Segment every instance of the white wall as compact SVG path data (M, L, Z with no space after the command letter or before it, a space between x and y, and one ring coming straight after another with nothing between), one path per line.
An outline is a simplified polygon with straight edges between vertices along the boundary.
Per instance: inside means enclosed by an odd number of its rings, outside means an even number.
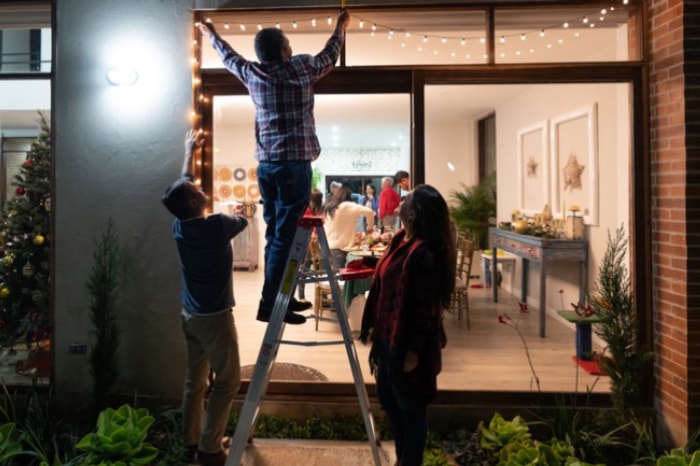
M606 247L608 231L614 232L623 222L628 233L629 223L630 109L628 86L623 84L574 84L568 85L532 85L528 90L501 104L496 109L497 132L498 221L508 221L513 210L518 207L517 180L517 130L597 102L598 157L599 223L595 226L586 225L585 236L589 243L588 283L590 292L595 282L600 261ZM570 302L578 302L578 268L565 263L555 264L548 268L547 301L549 311L560 308L562 297L567 309ZM539 266L531 263L529 301L538 306L539 301L538 290L535 285L539 279ZM518 264L513 281L516 295L520 294L519 286L522 267ZM558 290L565 290L561 296Z
M429 101L426 106L426 149L425 178L426 184L432 184L445 198L450 205L452 193L456 191L463 191L463 185L472 186L478 182L478 159L476 147L476 121L468 119L448 122L432 120L430 113L430 106Z
M71 393L90 393L92 385L86 357L67 353L71 342L91 342L85 282L91 269L95 238L103 232L110 216L114 221L124 253L124 273L120 287L122 337L120 351L120 384L124 392L167 399L180 399L184 369L184 345L179 323L180 276L171 229L172 216L160 205L160 197L169 183L179 175L182 164L184 135L189 126L191 91L192 3L185 0L171 0L166 2L55 0L56 35L54 116L53 127L55 138L55 178L53 199L55 226L52 239L54 244L55 372L54 382L58 395L69 401ZM113 87L106 80L107 69L118 64L136 67L140 78L134 86Z

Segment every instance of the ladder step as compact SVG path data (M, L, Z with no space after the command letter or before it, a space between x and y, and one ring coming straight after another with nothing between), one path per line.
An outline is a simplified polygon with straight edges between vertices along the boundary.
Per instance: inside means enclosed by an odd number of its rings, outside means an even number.
M347 343L343 340L327 341L306 341L284 340L278 340L278 343L282 344L286 344L300 346L307 346L309 347L314 346L337 345Z

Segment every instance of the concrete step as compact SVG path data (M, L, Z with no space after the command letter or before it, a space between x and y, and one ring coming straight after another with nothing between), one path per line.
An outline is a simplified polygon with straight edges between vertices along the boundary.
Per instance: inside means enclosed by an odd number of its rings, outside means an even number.
M254 439L253 445L247 447L242 464L246 466L367 466L374 465L372 450L368 442L333 441L319 440L260 439ZM382 442L379 451L382 466L393 466L396 462L393 442Z

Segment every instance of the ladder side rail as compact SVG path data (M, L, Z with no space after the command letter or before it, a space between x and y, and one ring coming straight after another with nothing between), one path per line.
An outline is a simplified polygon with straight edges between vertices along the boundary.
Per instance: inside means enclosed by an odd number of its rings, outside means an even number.
M295 288L299 265L304 260L311 234L311 228L298 225L287 260L282 279L260 349L235 431L228 457L225 466L240 466L246 446L252 436L258 417L261 397L267 388L272 367L277 355L284 326L284 319L290 299L291 294Z

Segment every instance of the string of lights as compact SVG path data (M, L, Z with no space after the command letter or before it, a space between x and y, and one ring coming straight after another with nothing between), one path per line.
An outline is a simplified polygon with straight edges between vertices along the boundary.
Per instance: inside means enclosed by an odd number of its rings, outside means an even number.
M349 32L366 31L372 36L382 33L387 35L390 40L395 36L402 35L406 37L419 36L425 42L436 40L444 44L456 41L463 45L470 41L477 40L483 44L486 40L483 34L475 35L439 35L431 32L411 31L405 28L393 26L372 20L366 17L351 14L351 18L356 19L357 27L349 30ZM522 32L503 34L498 39L501 44L510 38L517 37L524 42L529 35L536 34L543 38L549 30L561 28L565 29L577 27L584 28L595 28L597 24L604 22L608 14L616 10L616 5L605 8L599 8L587 14L577 16L555 24L546 24L534 29ZM259 31L266 27L287 28L294 30L299 30L303 24L315 29L325 26L329 29L333 28L334 21L332 15L321 18L314 16L313 17L299 18L287 20L279 20L269 24L258 22L253 24L239 23L235 26L240 32ZM235 27L227 22L218 25L229 31ZM628 5L629 0L620 0L622 5Z

